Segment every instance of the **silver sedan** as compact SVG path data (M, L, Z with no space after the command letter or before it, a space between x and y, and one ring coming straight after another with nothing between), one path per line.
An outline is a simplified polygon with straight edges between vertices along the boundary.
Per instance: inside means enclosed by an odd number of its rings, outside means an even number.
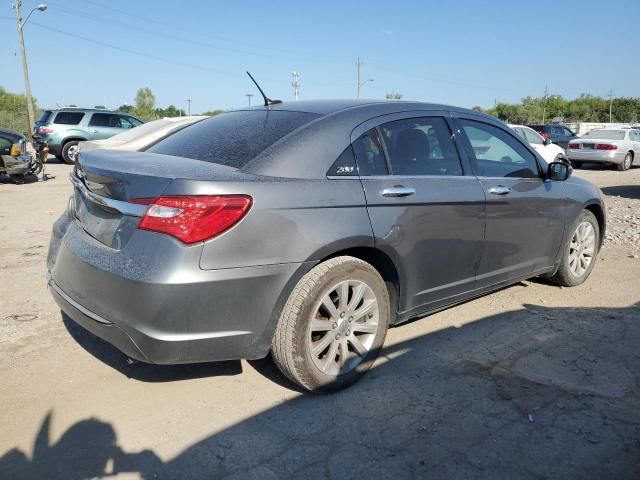
M621 171L627 170L633 165L640 165L640 130L630 129L594 129L578 139L572 140L569 144L566 152L569 159L575 167L579 167L585 162L613 164Z

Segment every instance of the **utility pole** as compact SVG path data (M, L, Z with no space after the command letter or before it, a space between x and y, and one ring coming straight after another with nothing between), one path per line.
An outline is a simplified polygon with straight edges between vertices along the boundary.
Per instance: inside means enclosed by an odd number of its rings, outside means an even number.
M546 111L546 106L548 94L548 88L549 87L545 86L544 100L543 105L543 114L542 121L543 125L545 123Z
M609 111L609 123L612 123L612 103L613 91L611 90L609 90L608 94L610 106Z
M23 71L25 86L25 95L27 104L28 118L29 125L28 126L28 138L32 141L32 128L35 123L33 103L32 101L28 68L23 35L23 28L24 24L22 20L20 9L22 2L21 0L16 0L13 6L16 13L18 36L22 58Z
M295 100L299 100L299 90L300 86L299 79L299 73L295 71L291 73L293 77L292 84L294 95Z
M246 95L248 99L248 105L250 108L251 104L251 97L255 95L252 94L246 94Z
M190 117L191 113L191 101L192 101L191 99L187 99L188 105L188 114Z
M360 80L361 72L361 67L362 63L359 57L358 56L356 67L357 65L357 97L355 98L360 98L360 92L361 84Z

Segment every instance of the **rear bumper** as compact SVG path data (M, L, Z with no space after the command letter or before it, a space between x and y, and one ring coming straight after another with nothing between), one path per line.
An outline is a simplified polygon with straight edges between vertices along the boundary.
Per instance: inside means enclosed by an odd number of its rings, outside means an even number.
M586 150L567 150L567 158L571 161L576 161L601 163L621 164L627 152L620 150L610 151Z
M100 258L105 248L89 236L73 221L65 216L54 225L48 261L50 292L64 313L81 326L113 345L129 357L150 363L165 364L263 358L269 351L272 333L284 296L305 264L285 264L213 270L190 268L190 256L178 259L181 269L175 269L171 249L165 249L164 261L173 271L167 272L161 264L148 265L144 271L134 265L135 261L149 262L151 252L135 251L135 245L128 244L126 252L109 249L109 261L102 263ZM122 269L118 257L126 254L126 268ZM142 246L150 244L143 237Z

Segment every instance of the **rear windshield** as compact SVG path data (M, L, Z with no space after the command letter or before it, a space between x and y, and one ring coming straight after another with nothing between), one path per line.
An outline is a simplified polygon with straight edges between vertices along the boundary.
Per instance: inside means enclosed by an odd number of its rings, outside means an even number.
M597 139L618 140L623 140L625 136L625 130L604 130L592 130L588 132L580 138L593 138Z
M59 112L56 116L54 122L55 124L78 125L84 116L84 113L80 112Z
M316 119L320 115L303 112L275 111L258 110L230 112L215 116L197 123L162 140L151 147L147 151L153 153L185 157L237 168L241 168L274 143L296 129Z
M38 123L42 123L42 124L46 123L49 119L52 113L51 111L46 110L44 111L43 111L37 121Z

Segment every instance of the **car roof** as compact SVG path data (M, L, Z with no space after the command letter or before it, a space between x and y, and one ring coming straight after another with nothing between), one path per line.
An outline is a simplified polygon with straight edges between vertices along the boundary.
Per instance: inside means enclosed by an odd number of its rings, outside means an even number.
M441 110L465 112L482 115L480 112L462 108L434 103L411 101L404 101L379 99L328 99L324 100L309 100L286 102L272 105L268 107L263 105L237 109L232 111L262 110L303 112L321 115L329 115L346 110L356 109L365 110L374 110L378 109L386 111L429 110ZM487 115L487 117L494 118Z

